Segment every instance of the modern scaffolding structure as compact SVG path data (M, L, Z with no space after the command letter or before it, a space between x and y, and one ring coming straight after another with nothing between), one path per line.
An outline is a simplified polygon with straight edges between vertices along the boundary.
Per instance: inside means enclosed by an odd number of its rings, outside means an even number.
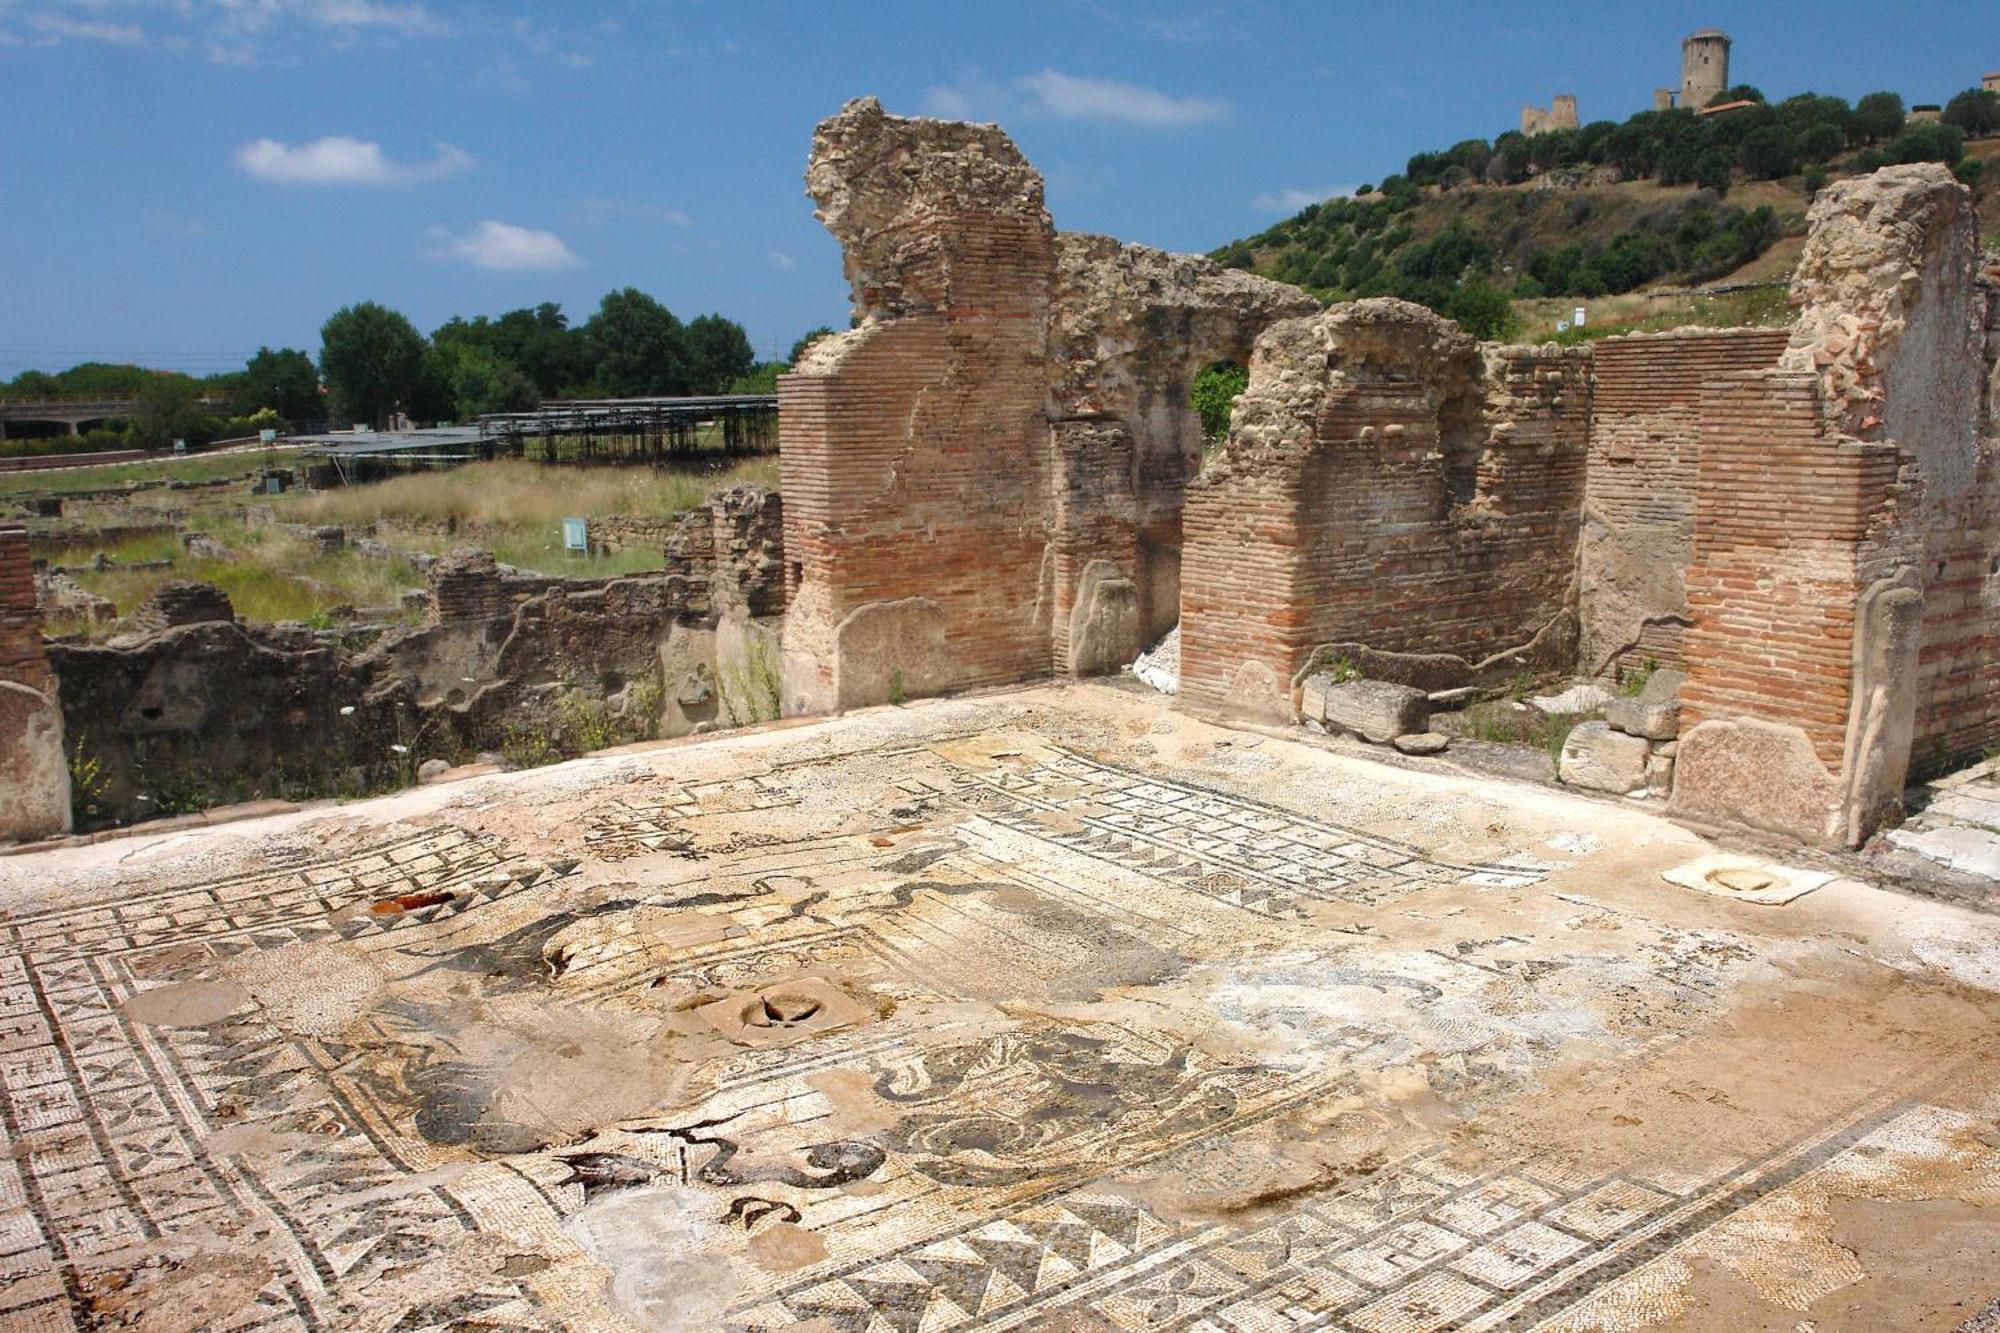
M727 456L774 452L778 445L776 395L725 395L721 396L550 401L535 411L483 415L475 424L377 432L344 432L286 437L288 442L305 446L305 456L326 464L340 482L372 480L404 471L510 457L555 464L667 463L705 456Z
M766 453L776 450L778 398L774 395L723 395L703 397L673 397L551 401L535 411L484 415L477 425L493 456L515 456L550 462L615 462L662 461L713 452L732 454Z

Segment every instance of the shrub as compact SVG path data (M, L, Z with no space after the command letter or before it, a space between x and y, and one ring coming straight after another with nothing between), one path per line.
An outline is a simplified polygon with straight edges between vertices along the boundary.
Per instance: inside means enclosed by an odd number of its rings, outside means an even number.
M1481 278L1461 284L1444 303L1443 314L1454 320L1468 333L1483 340L1504 340L1514 333L1516 325L1511 301L1504 291Z
M1721 149L1711 149L1700 156L1695 165L1694 181L1703 188L1713 190L1719 195L1725 195L1732 181L1730 156Z
M1797 168L1800 152L1793 135L1782 127L1768 126L1751 131L1738 147L1737 160L1748 175L1760 179L1776 179L1792 174Z
M1959 126L1926 122L1909 128L1889 145L1887 151L1888 160L1895 163L1940 162L1948 165L1957 163L1962 158L1965 133Z
M1201 417L1204 438L1217 442L1227 436L1235 401L1247 386L1247 369L1233 363L1224 362L1212 365L1198 372L1190 388L1190 403Z

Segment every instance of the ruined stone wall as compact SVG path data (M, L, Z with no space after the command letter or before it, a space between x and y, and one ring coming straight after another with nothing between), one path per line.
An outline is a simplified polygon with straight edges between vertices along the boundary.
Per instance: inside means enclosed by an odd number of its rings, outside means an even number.
M890 118L871 100L853 103L816 131L807 182L819 217L842 243L861 328L820 341L781 382L781 448L790 606L784 637L785 708L809 712L1025 678L1049 668L1047 610L1038 597L1047 532L1048 486L1043 357L1055 245L1039 178L997 127Z
M66 831L70 826L69 780L60 712L54 699L54 684L43 646L42 624L25 530L0 527L0 841L35 839Z
M239 623L221 592L208 585L166 584L134 620L142 629L99 644L51 644L69 736L94 771L92 789L79 795L79 815L100 825L251 797L350 794L409 782L424 758L459 760L490 749L539 760L580 748L765 720L777 716L777 659L771 609L782 595L781 507L767 491L743 488L717 494L687 517L678 551L700 570L596 579L508 575L484 551L458 551L434 563L427 624L390 631L359 651L333 633Z
M1903 521L1919 533L1922 547L1909 558L1924 597L1923 639L1916 691L1915 766L1920 773L1936 772L1973 758L2000 738L2000 690L1993 667L2000 644L2000 583L1993 566L2000 553L2000 490L1985 401L1990 383L1987 326L1992 322L1991 289L1980 282L1976 216L1970 194L1942 165L1920 163L1839 182L1816 197L1794 285L1800 316L1782 364L1817 377L1828 427L1864 440L1893 442L1901 451L1908 481L1921 486L1920 501Z
M1319 303L1300 289L1221 267L1208 260L1091 235L1060 233L1047 358L1056 490L1052 627L1054 668L1080 675L1115 669L1179 622L1185 488L1200 466L1204 435L1189 393L1197 372L1220 361L1247 364L1257 335L1278 320L1313 314ZM1091 627L1084 652L1072 653L1072 638L1085 624Z
M1688 602L1697 622L1687 635L1688 681L1681 696L1684 728L1712 717L1746 716L1799 726L1822 763L1836 771L1843 760L1852 694L1855 610L1866 582L1882 573L1867 556L1897 485L1897 450L1830 435L1820 416L1817 387L1809 375L1772 371L1736 374L1712 380L1704 391L1693 559L1687 573Z
M1815 200L1793 293L1801 313L1777 370L1710 380L1704 398L1689 606L1696 622L1684 641L1689 673L1673 801L1682 814L1778 831L1810 841L1858 845L1896 805L1910 771L1945 766L1994 734L2000 686L1992 655L2000 622L2000 528L1993 519L1993 444L1981 438L1991 294L1979 284L1969 194L1940 167L1897 167L1833 185Z
M782 503L779 493L762 487L740 486L713 493L706 505L680 515L664 534L665 571L708 584L716 605L737 608L752 616L782 615L787 598Z
M1683 665L1682 637L1689 622L1683 578L1692 553L1702 385L1716 376L1773 366L1789 340L1787 329L1686 330L1606 339L1594 343L1589 462L1578 563L1582 619L1580 667L1591 674L1610 674L1650 662L1676 670Z
M1198 709L1290 716L1292 680L1316 657L1365 658L1369 673L1432 686L1455 684L1498 665L1565 665L1574 651L1573 570L1587 449L1588 351L1478 345L1446 320L1399 300L1368 300L1275 326L1259 342L1227 450L1190 490L1183 588L1181 697Z
M819 217L841 242L861 327L820 341L780 383L788 599L784 659L786 711L809 713L1048 675L1114 669L1178 618L1182 489L1200 459L1199 421L1186 401L1189 380L1207 362L1241 356L1271 320L1315 308L1307 294L1200 260L1088 236L1056 236L1042 202L1042 181L997 127L887 116L867 98L819 126L806 179Z

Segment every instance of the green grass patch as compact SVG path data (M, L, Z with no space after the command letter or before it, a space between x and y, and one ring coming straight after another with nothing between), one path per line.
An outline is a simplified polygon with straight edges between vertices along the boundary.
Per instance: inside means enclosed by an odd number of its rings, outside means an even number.
M0 473L0 497L62 494L122 487L133 483L174 480L202 482L249 477L262 469L265 457L261 451L218 455L195 455L184 458L45 471ZM296 460L290 451L279 451L280 466L293 466Z

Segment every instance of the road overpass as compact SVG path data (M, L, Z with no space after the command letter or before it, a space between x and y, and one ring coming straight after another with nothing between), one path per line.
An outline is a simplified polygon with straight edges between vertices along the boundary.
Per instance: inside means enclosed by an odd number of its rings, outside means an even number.
M65 426L67 435L79 435L85 425L106 420L130 418L138 411L138 398L103 395L73 395L36 399L0 399L0 439L7 438L9 424L57 424ZM197 400L202 411L225 416L230 406L229 398L216 396Z

